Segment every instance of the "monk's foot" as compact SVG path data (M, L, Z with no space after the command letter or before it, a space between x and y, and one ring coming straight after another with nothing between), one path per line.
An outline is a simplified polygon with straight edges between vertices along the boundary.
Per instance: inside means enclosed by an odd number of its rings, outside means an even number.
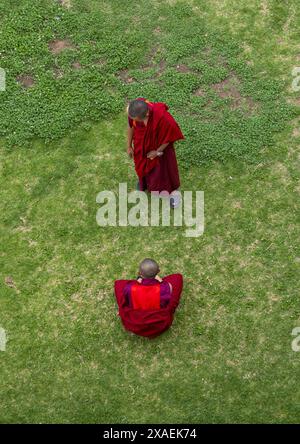
M179 207L181 203L181 193L177 191L170 193L170 207L174 209Z

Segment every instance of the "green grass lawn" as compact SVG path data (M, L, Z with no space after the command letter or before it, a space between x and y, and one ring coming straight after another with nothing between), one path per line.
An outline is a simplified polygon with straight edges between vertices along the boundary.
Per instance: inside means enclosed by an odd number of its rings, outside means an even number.
M297 0L282 2L274 0L156 1L150 2L70 0L71 8L53 1L2 0L0 7L0 67L7 71L7 90L0 93L0 192L0 326L6 330L8 340L5 353L0 351L0 422L67 423L156 423L300 422L299 355L291 349L293 327L300 326L299 291L299 192L300 92L292 91L292 69L300 64L300 10ZM205 232L199 239L184 237L185 227L98 227L96 195L106 189L117 191L119 182L127 182L129 189L135 189L136 179L133 166L126 154L126 102L138 96L167 103L187 138L176 144L183 190L204 190L205 202ZM184 293L172 328L152 342L126 333L121 326L113 293L114 279L136 277L137 265L145 256L157 259L163 274L181 272L185 279Z

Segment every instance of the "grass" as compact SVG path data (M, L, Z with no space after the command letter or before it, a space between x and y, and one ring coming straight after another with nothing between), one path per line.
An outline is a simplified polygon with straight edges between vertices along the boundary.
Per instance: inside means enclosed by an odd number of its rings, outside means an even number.
M299 94L291 91L291 69L299 64L299 11L295 0L280 6L277 1L155 2L150 12L146 2L103 2L74 0L69 10L52 2L20 2L7 14L0 38L6 42L0 63L8 72L8 89L0 108L2 142L0 154L1 219L0 288L0 324L8 334L7 352L0 352L1 390L0 422L109 422L171 422L175 423L234 422L300 422L300 399L297 379L300 355L291 350L292 329L300 324L298 297L299 265L299 131ZM96 194L105 188L117 191L119 181L134 189L136 180L132 164L125 154L125 100L141 94L153 100L167 100L187 139L177 145L183 190L205 190L205 232L197 240L184 237L184 228L100 228L96 223ZM113 280L135 276L138 262L146 256L157 258L164 274L180 271L186 276L184 294L172 328L154 341L129 335L122 329L113 295ZM52 55L47 42L69 37L76 48ZM15 79L25 74L35 79L32 87L21 86ZM91 66L92 57L101 61L106 54L106 64ZM54 67L63 73L61 79L52 75ZM4 0L1 13L13 2ZM82 69L71 68L76 60Z
M2 22L3 29L0 35L0 42L3 49L3 68L7 70L7 89L0 113L2 124L0 134L6 138L6 144L13 147L27 145L33 137L40 137L47 141L58 139L64 135L77 123L89 128L87 121L95 121L123 111L126 101L139 96L142 89L143 95L154 101L165 101L172 109L174 116L179 119L187 140L182 144L179 154L182 164L188 167L193 164L199 165L214 160L224 161L229 158L240 158L258 162L262 148L273 144L274 133L283 129L287 122L297 111L283 99L284 82L251 64L244 55L239 40L235 39L216 28L211 29L209 22L190 5L180 2L173 5L171 11L166 3L156 4L150 15L146 13L148 7L146 2L141 2L139 14L135 16L130 8L118 7L118 2L107 3L74 1L74 7L67 9L55 1L30 2L23 0L19 6L12 8ZM141 28L140 17L146 17ZM133 10L136 2L129 2Z

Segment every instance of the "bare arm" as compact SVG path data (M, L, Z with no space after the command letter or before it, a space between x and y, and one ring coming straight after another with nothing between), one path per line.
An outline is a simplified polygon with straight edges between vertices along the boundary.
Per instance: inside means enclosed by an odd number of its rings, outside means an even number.
M169 144L169 142L166 143L160 146L157 150L158 153L162 153L164 150Z
M147 156L148 158L152 159L156 157L157 156L162 156L163 154L164 149L169 145L169 142L166 143L161 145L157 150L153 150L148 153Z
M127 139L128 141L127 146L128 148L132 148L132 144L134 128L129 126L128 124Z
M128 124L127 135L127 152L130 158L131 157L133 156L133 149L132 144L134 128L132 127Z

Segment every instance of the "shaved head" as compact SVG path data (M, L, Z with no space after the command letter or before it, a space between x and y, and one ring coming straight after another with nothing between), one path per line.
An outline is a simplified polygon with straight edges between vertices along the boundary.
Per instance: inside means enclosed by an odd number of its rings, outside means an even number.
M160 271L157 262L149 258L146 258L140 263L139 270L142 277L147 278L154 278L159 272Z
M135 99L130 102L128 108L128 113L130 117L134 119L134 118L145 119L148 111L148 105L143 100Z

